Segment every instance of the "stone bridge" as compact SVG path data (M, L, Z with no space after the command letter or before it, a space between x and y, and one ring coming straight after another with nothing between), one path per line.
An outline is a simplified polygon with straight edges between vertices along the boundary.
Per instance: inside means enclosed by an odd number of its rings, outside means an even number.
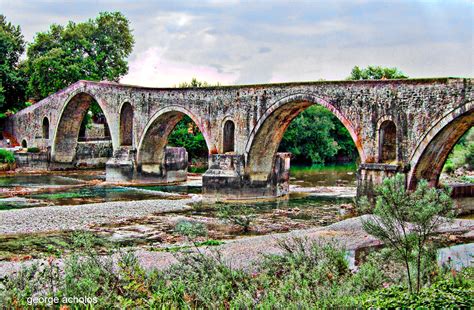
M286 128L298 114L313 104L319 104L329 109L347 128L357 148L361 162L358 172L358 186L360 191L365 191L374 184L380 183L383 177L399 172L405 173L408 187L413 188L421 178L427 179L433 186L437 185L442 168L448 154L458 140L474 123L474 84L472 79L452 78L427 79L355 81L332 81L195 88L150 88L105 82L80 81L11 116L4 125L4 130L23 144L49 150L52 167L63 168L69 166L75 155L80 125L92 101L96 100L104 112L110 131L114 154L107 164L107 177L108 181L138 180L158 182L175 182L186 178L187 153L178 148L167 148L167 137L184 114L188 115L196 124L204 135L209 151L209 169L203 176L203 193L209 197L234 198L271 197L285 195L288 191L290 154L276 152Z

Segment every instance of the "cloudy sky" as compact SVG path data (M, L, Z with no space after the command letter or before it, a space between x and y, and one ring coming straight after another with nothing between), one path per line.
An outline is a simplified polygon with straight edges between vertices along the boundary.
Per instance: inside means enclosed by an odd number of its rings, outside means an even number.
M121 80L125 83L150 86L172 86L195 77L212 83L233 84L345 79L354 65L365 66L372 64L398 67L411 77L452 76L474 77L474 5L472 0L427 1L379 0L276 1L207 0L179 1L61 0L0 0L0 13L5 15L12 23L20 25L27 40L31 42L36 32L47 30L51 23L65 24L69 19L78 22L94 17L101 11L120 11L130 20L136 42L134 50L129 60L129 74Z

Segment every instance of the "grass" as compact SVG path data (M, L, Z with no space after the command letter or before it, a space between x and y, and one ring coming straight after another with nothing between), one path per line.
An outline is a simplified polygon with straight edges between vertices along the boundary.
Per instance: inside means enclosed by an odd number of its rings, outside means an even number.
M64 231L66 232L54 233L22 234L18 234L10 236L0 236L0 261L9 260L19 260L37 258L44 258L52 255L59 256L66 252L73 250L70 245L76 238L85 232L78 232ZM114 244L103 237L94 234L90 237L92 241L91 246L98 251L102 251L107 248L111 248Z

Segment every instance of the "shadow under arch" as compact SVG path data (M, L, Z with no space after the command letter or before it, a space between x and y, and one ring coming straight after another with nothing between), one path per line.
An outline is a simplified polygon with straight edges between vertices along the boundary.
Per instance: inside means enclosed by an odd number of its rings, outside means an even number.
M72 163L74 159L81 125L84 117L93 101L96 101L99 105L103 112L107 123L108 123L110 119L102 103L91 94L82 90L81 90L70 95L63 106L54 132L53 141L51 149L51 157L52 161L60 163ZM113 149L115 150L115 146L112 138ZM114 136L113 131L110 136ZM110 126L108 130L112 130Z
M168 143L168 138L171 133L180 120L186 115L190 117L195 124L196 124L203 135L206 142L206 146L210 151L210 140L207 132L197 117L191 111L179 106L168 106L157 111L147 124L140 139L137 150L137 170L141 172L157 174L161 174L161 166L164 161L165 148Z
M362 147L360 139L355 130L351 122L332 105L327 101L311 94L294 94L277 101L270 106L260 118L251 133L245 149L246 169L246 174L249 175L251 180L263 181L267 179L271 172L273 167L274 157L285 132L293 119L310 106L317 104L326 108L332 112L346 128L349 132L358 152L361 162L365 162L366 157Z
M470 101L446 114L440 119L433 123L431 127L423 137L412 155L410 160L410 164L412 168L409 173L407 180L407 185L409 189L415 189L418 182L422 179L427 180L431 186L437 186L441 172L449 154L459 140L470 128L474 126L474 101Z

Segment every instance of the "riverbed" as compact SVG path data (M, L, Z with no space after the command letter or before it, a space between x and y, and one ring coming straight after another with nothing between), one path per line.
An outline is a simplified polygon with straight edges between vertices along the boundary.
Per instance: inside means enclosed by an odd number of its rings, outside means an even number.
M4 236L2 252L3 260L21 253L20 249L10 245L21 243L22 239L35 239L39 249L45 240L67 239L74 231L88 231L105 240L124 246L135 246L164 249L185 244L189 239L176 229L177 225L189 223L202 226L205 233L197 240L230 240L252 236L286 232L329 225L352 215L352 199L355 194L355 166L348 165L341 167L295 167L292 171L290 199L281 199L233 204L209 204L201 202L201 175L190 174L187 182L171 185L141 185L134 184L120 185L106 184L104 171L80 171L22 174L0 177L2 188L0 230ZM31 253L42 253L29 247Z

